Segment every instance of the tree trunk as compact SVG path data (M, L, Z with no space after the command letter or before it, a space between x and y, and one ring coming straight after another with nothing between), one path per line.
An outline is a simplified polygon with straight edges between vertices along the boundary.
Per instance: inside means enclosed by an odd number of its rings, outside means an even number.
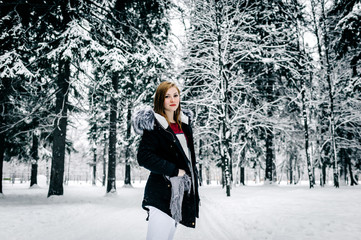
M359 55L354 57L353 57L351 61L351 65L350 63L352 70L352 78L354 78L358 76L357 65L358 67L358 62L361 58L361 56Z
M357 180L356 182L353 176L352 165L351 159L352 151L351 149L341 149L340 152L340 158L342 158L344 167L343 168L343 173L345 181L346 183L347 175L347 171L348 173L350 182L348 183L352 186L357 185Z
M343 148L341 148L339 152L340 170L340 183L343 183L341 184L346 185L347 183L347 169L348 165L347 156L347 151Z
M3 194L2 182L3 178L3 165L5 150L5 138L4 134L1 134L0 132L0 194Z
M230 105L229 94L229 86L228 79L224 72L226 67L223 61L222 54L223 56L222 36L222 14L223 6L221 1L216 2L216 14L215 12L217 39L218 63L219 71L218 69L219 86L221 97L220 96L219 109L222 115L219 117L220 125L219 127L220 131L220 148L221 158L223 170L223 183L226 187L226 194L228 198L230 196L231 184L232 180L231 171L231 141L232 143L231 125L229 119L229 109Z
M241 183L244 187L245 183L245 168L244 167L240 167L240 185Z
M273 136L274 138L272 131L267 129L266 132L266 141L265 139L266 147L266 162L265 177L265 181L269 182L267 183L272 183L273 169L273 157L274 159L273 152Z
M349 159L348 168L349 166L349 171L350 179L351 183L350 184L351 186L358 185L358 183L354 178L353 174L352 167L351 159Z
M274 161L273 142L274 136L272 128L272 126L271 126L265 130L266 132L265 146L266 148L266 161L265 178L265 182L267 182L271 184L273 180L273 169ZM274 75L270 66L266 66L267 68L268 74L266 89L266 94L267 102L271 105L274 100L273 94L274 82ZM273 112L272 107L269 107L267 111L267 117L271 118L273 116Z
M335 131L334 108L334 102L333 87L331 77L331 67L329 57L329 43L328 34L325 21L326 21L325 7L325 3L324 0L322 0L321 3L322 11L323 25L324 47L325 59L324 63L326 71L326 80L328 84L329 103L330 105L330 115L329 113L330 121L331 142L332 144L334 161L333 162L334 185L337 189L339 186L339 176L337 158L337 151L335 139Z
M198 172L199 176L198 174L199 186L202 186L203 184L203 178L202 174L203 170L203 164L201 163L199 163Z
M202 168L203 164L201 163L199 163L199 177L198 175L199 181L199 185L202 186L203 184L203 166ZM203 143L201 139L198 140L199 158L200 156L200 159L203 153L202 152L202 143Z
M207 185L209 185L211 184L210 172L210 169L208 165L206 168L206 172L207 180L206 179Z
M245 161L246 156L246 152L245 148L243 148L241 153L240 154L241 159L240 162L240 184L245 185L245 168L243 166L246 160ZM243 135L241 138L243 142L245 141L245 137Z
M65 147L66 136L67 120L68 96L69 85L70 71L70 60L59 60L59 74L57 82L58 89L56 93L56 101L55 112L57 117L54 122L53 140L52 153L52 162L50 180L50 184L48 193L48 197L55 195L63 195L63 187L64 169Z
M299 166L295 167L297 168L297 173L298 177L297 175L297 181L295 181L295 184L298 184L300 182L301 178L301 174L300 167Z
M34 185L37 185L37 181L38 163L38 158L39 160L38 154L39 142L38 137L34 132L33 135L33 141L31 151L31 156L32 158L31 163L32 161L31 168L31 175L30 179L31 179L30 183L30 187Z
M95 186L96 184L96 172L97 156L97 148L94 148L93 151L93 162L92 166L93 172L92 181L92 185Z
M109 141L108 164L108 175L107 188L106 192L110 193L116 192L116 148L117 140L116 135L117 125L116 127L117 121L117 100L115 95L118 93L118 75L115 73L113 73L112 80L112 85L114 92L110 102L110 116Z
M67 171L67 175L65 183L68 185L70 180L70 174L71 160L71 155L69 152L68 157Z
M128 104L127 113L127 126L126 135L127 143L125 153L125 175L124 184L126 185L130 185L131 187L131 168L129 160L130 158L130 148L131 142L130 144L131 130L131 116L132 104L130 103Z
M223 121L221 129L222 129L222 139L220 148L221 154L221 158L223 167L224 175L223 173L224 179L224 183L226 187L226 194L229 198L230 194L231 186L231 181L230 162L230 151L229 153L230 147L230 140L229 142L230 129L227 128L225 121Z
M221 180L222 188L225 188L226 184L225 177L225 169L222 158L221 160L221 172L222 172L221 176Z
M323 183L325 186L326 182L326 171L327 167L325 163L324 165L323 163L322 170Z
M325 185L326 179L326 167L322 157L320 147L321 145L319 137L320 135L322 139L322 134L319 134L319 129L320 117L319 113L320 111L317 112L316 138L317 145L318 149L318 157L321 165L320 184L323 187ZM316 13L316 4L314 0L311 0L312 21L313 23L314 31L315 37L316 35L317 48L319 56L322 63L322 53L321 40L319 34L320 33L319 28L319 24L317 20Z
M106 133L104 133L104 142L103 157L103 173L102 186L105 186L106 178L106 156L105 158L106 154Z
M290 184L292 184L294 180L293 177L294 173L293 172L293 160L292 162L293 158L293 153L290 153L290 160L289 158L290 167L289 165L290 171L289 169L290 173Z
M221 142L219 145L221 158L222 168L222 183L226 188L226 194L228 197L230 196L231 184L230 159L230 151L229 153L230 147L230 129L227 128L226 122L225 120L221 120L221 124L220 128L221 130L220 134Z
M233 157L231 143L232 141L229 140L229 163L230 175L230 179L233 184L234 179L233 178Z
M301 79L302 83L301 95L302 101L302 113L304 124L304 134L305 146L305 150L307 165L308 176L309 180L309 184L310 188L313 188L314 187L313 183L313 179L312 168L309 153L309 136L307 114L306 109L305 96L304 81L302 80Z
M321 155L320 146L320 142L317 136L317 140L318 156L320 164L321 173L320 174L320 186L323 187L324 187L325 183L324 166L326 165L323 160L323 157ZM320 131L316 130L317 133ZM318 129L317 127L316 129Z

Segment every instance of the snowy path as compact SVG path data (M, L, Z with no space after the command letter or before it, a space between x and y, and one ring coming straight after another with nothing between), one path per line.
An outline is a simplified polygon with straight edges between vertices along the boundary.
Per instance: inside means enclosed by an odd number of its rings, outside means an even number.
M309 190L306 186L258 186L238 187L233 189L231 198L227 198L223 190L218 186L200 188L202 206L196 229L191 229L179 226L174 240L245 240L281 239L289 240L298 239L327 240L340 239L344 240L353 239L361 239L360 217L361 213L361 187L342 187L338 190L332 187L318 188ZM130 240L145 239L147 224L145 220L146 212L140 208L143 191L143 187L125 188L118 187L118 194L114 196L105 196L105 189L101 187L94 187L87 185L74 185L65 187L65 196L46 198L47 188L30 189L24 184L17 184L13 185L5 183L4 190L6 198L0 199L0 240L41 240L45 239L60 240Z

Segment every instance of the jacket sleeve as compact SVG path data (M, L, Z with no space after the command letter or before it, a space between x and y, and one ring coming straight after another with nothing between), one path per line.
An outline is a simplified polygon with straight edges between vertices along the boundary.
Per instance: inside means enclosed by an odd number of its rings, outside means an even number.
M140 166L144 167L152 172L157 174L161 174L172 177L178 175L178 169L175 164L172 163L159 156L157 153L157 147L159 143L157 138L150 131L144 130L143 136L138 149L137 160Z

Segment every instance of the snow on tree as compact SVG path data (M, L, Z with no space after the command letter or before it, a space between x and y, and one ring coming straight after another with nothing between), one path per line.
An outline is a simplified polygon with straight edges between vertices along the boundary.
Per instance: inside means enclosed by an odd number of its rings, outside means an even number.
M0 37L0 97L0 179L2 179L3 161L16 157L20 160L25 159L30 159L29 152L29 146L27 138L33 127L31 123L31 108L35 105L29 106L28 102L34 103L34 99L31 101L31 94L38 86L34 80L35 75L29 67L29 51L26 49L31 46L27 41L26 36L26 30L28 26L28 22L22 16L23 12L21 7L17 12L14 8L14 4L7 4L3 3L0 9L0 27L3 31ZM2 183L0 183L0 193L2 193Z
M106 18L93 25L94 37L97 41L105 46L108 50L93 58L96 80L90 93L95 99L94 103L102 105L99 101L97 96L98 89L104 89L106 97L99 100L111 102L110 111L112 130L109 135L109 161L108 170L112 173L108 175L108 186L112 185L115 190L115 167L117 152L115 146L117 142L120 146L118 155L125 159L120 161L125 164L125 177L124 183L131 186L131 164L134 164L135 148L135 137L131 130L131 120L133 108L142 103L149 103L156 88L160 81L167 79L169 62L163 51L167 42L169 27L167 20L167 1L126 1L104 2L107 4L97 13L102 19L105 13ZM96 129L95 122L100 123L94 120L92 124L92 134L101 135ZM109 178L113 179L114 183L109 183ZM97 120L102 116L96 116ZM112 132L118 134L113 136Z
M317 42L320 69L317 74L321 77L318 85L320 94L319 98L324 99L321 110L323 114L318 116L321 134L321 140L319 141L320 155L324 155L324 163L333 166L334 184L337 188L340 184L340 173L346 179L347 172L349 172L350 178L353 179L352 169L352 165L357 166L357 160L352 164L351 158L358 151L358 147L350 149L350 142L359 141L359 121L356 120L355 109L359 109L359 81L357 81L357 66L359 51L359 39L357 24L358 12L357 1L332 1L328 4L321 0L318 5L314 0L310 1L312 11L313 29ZM346 49L353 49L352 53ZM349 181L354 185L354 180ZM344 149L347 144L348 150ZM345 48L345 43L349 46Z
M254 90L251 81L247 81L240 64L248 55L257 54L257 48L254 43L254 35L248 33L247 29L252 27L253 22L250 18L247 7L242 6L242 1L233 2L227 1L196 1L192 7L190 23L190 28L187 32L187 44L184 59L185 64L182 76L185 80L185 87L186 101L195 105L196 119L199 135L208 135L206 145L210 144L216 146L219 162L222 169L222 178L226 191L227 196L230 196L232 177L232 161L235 150L242 146L245 142L236 142L234 132L242 125L247 130L248 118L257 113L251 112L247 103Z

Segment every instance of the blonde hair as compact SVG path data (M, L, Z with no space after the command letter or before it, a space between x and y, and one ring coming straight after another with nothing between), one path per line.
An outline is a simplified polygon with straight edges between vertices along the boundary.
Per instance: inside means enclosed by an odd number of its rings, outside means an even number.
M170 126L170 122L165 113L164 104L165 96L168 90L173 87L177 89L179 95L180 95L180 91L176 84L168 81L162 81L157 88L154 99L154 112L164 116ZM180 128L181 128L180 114L181 110L180 103L178 107L174 113L174 119Z

